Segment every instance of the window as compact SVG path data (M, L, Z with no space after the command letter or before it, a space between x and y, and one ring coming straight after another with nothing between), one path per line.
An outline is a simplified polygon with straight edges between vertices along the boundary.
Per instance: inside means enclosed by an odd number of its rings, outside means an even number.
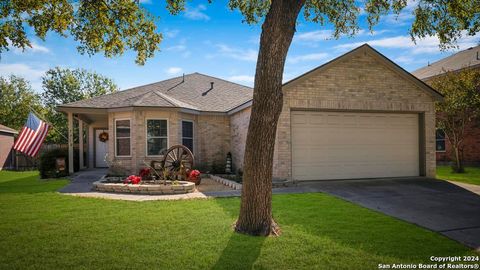
M115 123L115 127L116 149L116 156L130 156L131 146L130 148L131 143L130 136L130 120L126 119L127 120L116 120Z
M189 121L182 121L182 144L188 148L193 152L193 122Z
M437 129L436 132L436 151L438 152L442 152L446 151L445 138L445 132L441 129Z
M147 122L147 156L157 156L162 154L162 150L167 149L168 145L168 125L167 120L153 119L149 119Z

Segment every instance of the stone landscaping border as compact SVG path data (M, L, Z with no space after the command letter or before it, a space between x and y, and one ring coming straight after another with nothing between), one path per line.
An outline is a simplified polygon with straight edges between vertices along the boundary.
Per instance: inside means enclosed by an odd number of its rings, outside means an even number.
M242 184L236 182L228 179L223 178L219 176L211 174L209 174L209 177L214 180L229 187L230 187L235 190L241 190L242 188Z
M166 184L168 185L160 184L134 184L112 183L103 182L102 179L93 183L93 188L98 191L103 192L126 193L136 194L153 195L161 195L182 194L191 193L195 191L195 184L191 182L183 181L178 181L178 185Z

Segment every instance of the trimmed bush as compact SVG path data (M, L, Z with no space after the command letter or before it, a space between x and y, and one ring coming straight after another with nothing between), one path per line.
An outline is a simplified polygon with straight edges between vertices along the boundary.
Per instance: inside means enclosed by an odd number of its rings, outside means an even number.
M216 163L214 162L211 167L210 173L215 174L225 174L225 164Z
M39 169L41 178L55 178L64 177L68 175L68 150L59 148L55 149L44 151L39 158ZM66 163L66 167L64 171L56 171L56 158L65 158ZM74 149L74 171L79 171L78 153L78 149Z

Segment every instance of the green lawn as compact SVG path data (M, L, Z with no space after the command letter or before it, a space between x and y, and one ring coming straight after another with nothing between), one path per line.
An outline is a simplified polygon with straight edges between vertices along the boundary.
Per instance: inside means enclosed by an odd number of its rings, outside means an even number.
M384 215L323 194L276 195L273 200L274 214L284 233L279 237L252 237L232 233L232 226L238 213L239 198L175 201L128 202L67 196L54 192L65 184L65 180L43 182L38 180L35 172L23 173L0 172L0 269L65 269L69 268L94 269L246 269L252 268L261 269L377 269L378 263L405 263L428 262L430 256L455 256L473 253L463 246L440 235Z
M437 173L436 177L439 179L455 181L471 184L480 185L480 167L466 167L465 169L466 173L453 173L451 167L449 166L437 166Z

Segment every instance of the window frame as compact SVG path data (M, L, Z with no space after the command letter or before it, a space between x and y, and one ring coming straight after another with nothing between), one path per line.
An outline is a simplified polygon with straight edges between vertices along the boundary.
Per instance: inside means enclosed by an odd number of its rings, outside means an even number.
M168 118L145 118L145 156L148 157L163 157L163 155L149 155L148 150L148 121L151 120L164 120L166 121L167 129L167 137L166 135L167 143L167 149L170 147L169 132L170 131L169 126L169 122ZM164 138L164 136L160 136L162 137L152 137L155 138Z
M181 122L181 142L183 146L183 140L184 138L193 140L192 141L192 150L191 148L192 153L195 153L194 148L195 150L195 140L194 142L195 134L195 124L193 120L186 120L182 119ZM183 122L188 122L192 123L192 137L184 137L183 134Z
M115 142L114 140L115 148L115 157L123 158L127 158L132 156L132 122L131 118L119 118L114 120L114 132ZM119 137L123 139L128 138L130 139L129 155L118 155L117 143L117 139L119 138L117 135L117 121L125 121L123 120L127 120L129 121L130 135L129 137Z
M437 139L437 136L435 132L435 149L437 153L445 153L446 151L446 134L444 130L440 128L438 128L434 131L436 132L440 130L443 132L444 136L443 140L444 144L444 150L438 150L437 147L437 143L438 141L442 141L441 139Z

